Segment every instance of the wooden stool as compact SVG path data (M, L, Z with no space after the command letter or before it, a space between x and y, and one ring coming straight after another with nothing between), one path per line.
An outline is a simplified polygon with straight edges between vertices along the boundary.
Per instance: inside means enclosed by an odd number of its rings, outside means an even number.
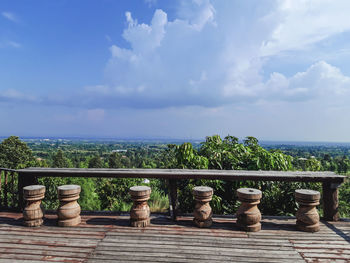
M29 186L23 187L23 196L26 203L26 205L23 211L24 225L30 227L34 227L41 226L43 222L43 217L44 213L41 204L42 199L44 199L46 187L42 185L31 185Z
M319 221L320 217L316 208L316 206L320 204L320 192L306 189L299 189L295 191L295 196L296 200L299 204L299 208L296 214L297 222L296 220L297 229L308 232L316 232L320 230Z
M150 198L151 190L151 188L147 186L134 186L130 188L129 192L134 203L130 211L130 225L134 227L145 227L150 225L150 209L147 202Z
M209 203L212 199L213 194L213 190L211 187L203 186L197 186L193 188L192 192L196 201L196 203L194 211L194 218L193 220L196 225L201 228L204 227L210 227L212 224L212 208L211 208Z
M241 188L237 190L237 194L238 198L242 203L238 210L236 214L237 216L237 225L243 229L249 232L256 232L261 230L261 225L260 221L261 219L261 215L260 211L257 206L260 202L262 196L262 192L259 190L251 188Z
M79 199L79 195L81 191L81 187L78 185L64 185L58 187L58 197L60 202L59 207L57 211L58 215L58 225L65 227L70 226L74 226L78 225L81 221L80 214L81 210L80 206L77 201Z

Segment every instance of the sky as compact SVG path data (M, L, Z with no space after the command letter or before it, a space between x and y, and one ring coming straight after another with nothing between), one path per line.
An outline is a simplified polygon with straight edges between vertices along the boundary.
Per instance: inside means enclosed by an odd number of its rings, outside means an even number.
M58 0L54 1L38 0L32 1L0 0L0 136L31 136L141 138L175 138L202 139L206 136L217 134L222 136L231 135L241 138L253 136L263 140L350 142L350 1L346 0L161 0Z

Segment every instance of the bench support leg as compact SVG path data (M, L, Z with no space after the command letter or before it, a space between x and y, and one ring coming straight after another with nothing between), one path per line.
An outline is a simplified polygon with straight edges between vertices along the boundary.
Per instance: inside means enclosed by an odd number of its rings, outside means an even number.
M31 185L37 185L38 183L37 178L33 176L26 176L20 173L18 173L18 210L21 211L24 209L25 205L23 197L23 187Z
M177 186L177 181L174 179L170 179L168 180L169 186L169 190L170 216L175 222L177 219L178 205Z
M338 188L341 184L336 184L329 182L323 182L323 205L324 219L328 221L338 221L339 219L338 206Z

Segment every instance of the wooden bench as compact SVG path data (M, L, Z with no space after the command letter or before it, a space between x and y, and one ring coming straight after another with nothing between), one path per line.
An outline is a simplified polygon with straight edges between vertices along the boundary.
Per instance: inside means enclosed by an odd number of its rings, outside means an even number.
M289 171L259 171L237 170L200 170L178 169L101 169L61 168L28 168L15 171L19 174L18 184L19 194L19 200L22 200L22 188L27 185L36 184L38 177L95 177L118 178L152 178L165 179L169 181L170 212L175 221L177 214L177 180L188 179L229 180L243 181L247 180L252 181L276 181L299 182L321 182L323 187L323 201L324 219L330 221L336 221L339 219L338 208L338 188L344 181L346 177L338 175L333 172L311 172Z

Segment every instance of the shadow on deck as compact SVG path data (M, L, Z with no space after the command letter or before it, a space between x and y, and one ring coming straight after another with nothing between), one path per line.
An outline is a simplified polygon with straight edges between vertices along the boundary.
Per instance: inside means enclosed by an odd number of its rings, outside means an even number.
M153 215L150 228L135 228L129 227L129 218L128 214L104 213L90 213L82 215L82 223L77 227L64 228L56 226L56 214L47 214L43 227L31 228L22 226L22 214L16 213L0 212L0 262L118 262L350 262L350 220L344 220L337 222L322 222L320 231L316 233L308 233L297 231L295 227L295 219L291 217L265 217L262 221L262 231L254 233L249 233L239 230L235 224L235 219L224 217L215 217L213 225L210 229L200 229L193 226L191 217L180 217L178 221L174 222L164 215Z

